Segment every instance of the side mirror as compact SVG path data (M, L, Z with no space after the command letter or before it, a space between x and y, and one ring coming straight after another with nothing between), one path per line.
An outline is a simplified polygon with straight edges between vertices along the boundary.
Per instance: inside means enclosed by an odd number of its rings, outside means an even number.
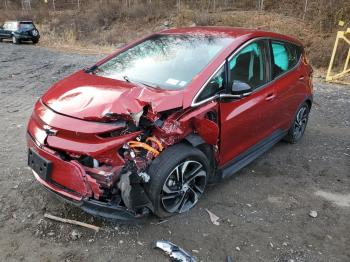
M231 87L231 94L237 96L235 95L240 96L242 97L250 95L252 92L253 91L250 85L246 83L236 80L234 80Z

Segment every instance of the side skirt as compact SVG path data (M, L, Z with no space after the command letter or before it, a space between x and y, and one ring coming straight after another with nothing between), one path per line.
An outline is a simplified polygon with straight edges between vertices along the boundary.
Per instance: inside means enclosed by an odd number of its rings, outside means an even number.
M265 152L271 148L283 138L288 132L281 130L277 130L270 135L262 141L253 146L235 158L219 170L219 176L223 179L231 176L244 167L260 156Z

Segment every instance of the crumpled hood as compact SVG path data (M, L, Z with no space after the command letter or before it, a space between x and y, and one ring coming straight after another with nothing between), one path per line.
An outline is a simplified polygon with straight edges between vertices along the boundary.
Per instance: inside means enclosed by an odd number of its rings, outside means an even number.
M169 91L171 90L161 90L144 87L130 83L106 78L89 74L82 71L76 73L58 82L43 95L42 100L44 104L53 110L59 113L77 118L88 120L101 120L107 113L120 114L139 113L145 105L150 105L153 111L159 112L175 108L182 107L183 90Z

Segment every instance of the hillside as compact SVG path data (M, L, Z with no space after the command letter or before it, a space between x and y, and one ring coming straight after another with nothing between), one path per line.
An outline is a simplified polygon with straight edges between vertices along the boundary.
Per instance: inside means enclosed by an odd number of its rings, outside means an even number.
M0 10L0 23L6 19L14 19L18 18L35 20L41 32L42 36L40 45L44 46L76 51L98 53L109 53L125 43L158 30L173 27L200 25L212 25L255 28L287 34L298 38L303 41L312 64L317 68L326 68L328 64L338 26L338 20L350 21L350 0L340 1L309 0L296 2L288 0L274 1L254 1L250 0L238 1L219 0L215 1L157 1L153 0L141 1L119 1L101 0L97 1L83 0L64 0L60 1L48 0L43 4L39 1L26 1L26 6L15 0L6 0ZM345 55L345 51L340 55Z

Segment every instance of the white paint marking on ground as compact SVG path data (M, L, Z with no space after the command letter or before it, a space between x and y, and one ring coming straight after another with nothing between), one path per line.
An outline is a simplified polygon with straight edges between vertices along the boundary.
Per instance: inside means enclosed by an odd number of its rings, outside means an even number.
M333 193L319 190L315 192L315 195L320 196L326 199L327 200L332 202L337 205L341 207L350 207L350 194L345 194Z

